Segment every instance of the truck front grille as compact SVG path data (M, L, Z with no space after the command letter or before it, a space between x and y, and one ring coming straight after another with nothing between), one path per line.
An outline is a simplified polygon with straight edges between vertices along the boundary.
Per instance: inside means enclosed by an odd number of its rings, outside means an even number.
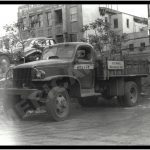
M22 88L23 86L28 87L31 85L32 75L32 68L17 68L13 70L13 83L14 87Z

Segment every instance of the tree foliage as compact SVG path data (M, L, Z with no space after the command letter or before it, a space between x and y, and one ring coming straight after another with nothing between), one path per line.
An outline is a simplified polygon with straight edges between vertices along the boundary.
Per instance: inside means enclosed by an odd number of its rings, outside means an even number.
M119 33L112 30L111 28L111 24L107 22L104 22L103 19L96 19L95 21L84 26L83 27L82 32L85 33L85 37L84 41L88 42L93 45L96 50L100 51L101 54L104 50L104 46L105 48L107 45L108 49L106 50L110 50L111 53L116 53L121 52L121 44L126 38L126 34L124 34L120 35ZM89 30L93 33L90 34L87 34Z
M23 22L24 21L20 19L17 23L15 23L8 25L7 24L2 28L6 31L7 35L7 38L6 37L5 42L6 40L7 39L7 42L4 43L6 43L5 48L6 46L8 50L12 52L12 56L13 54L12 50L14 46L18 43L20 43L22 47L22 53L18 53L18 55L17 53L19 60L21 56L22 58L22 54L24 54L25 44L25 42L22 35L23 32L28 32L30 37L34 37L35 36L33 30L33 28L29 26L25 26ZM37 20L35 23L35 20L34 19L31 23L31 24L34 23L34 24L37 23ZM25 56L24 58L24 63L25 61Z
M24 50L24 42L21 31L22 27L22 25L17 22L17 23L12 24L8 25L7 24L2 28L6 31L7 35L8 36L6 36L9 41L8 44L9 51L11 51L13 57L13 49L18 42L22 45L23 52ZM18 58L20 57L22 56L18 56Z

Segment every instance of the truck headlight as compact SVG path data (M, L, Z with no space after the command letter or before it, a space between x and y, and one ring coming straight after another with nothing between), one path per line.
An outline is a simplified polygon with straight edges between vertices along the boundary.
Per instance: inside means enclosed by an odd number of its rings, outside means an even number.
M44 79L45 77L45 72L46 71L40 70L35 67L34 70L33 75L33 79Z

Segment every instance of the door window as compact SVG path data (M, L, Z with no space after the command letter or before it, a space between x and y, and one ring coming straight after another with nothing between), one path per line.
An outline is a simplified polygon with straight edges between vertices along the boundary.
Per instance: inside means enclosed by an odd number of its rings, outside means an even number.
M80 62L88 62L92 60L92 52L90 47L89 47L82 46L78 48L76 55L76 59Z

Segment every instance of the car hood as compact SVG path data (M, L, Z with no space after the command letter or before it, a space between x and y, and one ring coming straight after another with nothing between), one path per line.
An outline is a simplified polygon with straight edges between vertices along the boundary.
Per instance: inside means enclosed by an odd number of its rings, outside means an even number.
M49 60L44 60L34 61L27 63L22 64L15 67L16 68L27 68L40 67L40 68L46 66L57 66L61 64L64 64L71 63L71 60L56 59L51 59Z
M19 51L23 51L23 48L21 47L13 49L14 54L15 53ZM35 48L27 47L24 49L25 53L27 51L29 51Z

